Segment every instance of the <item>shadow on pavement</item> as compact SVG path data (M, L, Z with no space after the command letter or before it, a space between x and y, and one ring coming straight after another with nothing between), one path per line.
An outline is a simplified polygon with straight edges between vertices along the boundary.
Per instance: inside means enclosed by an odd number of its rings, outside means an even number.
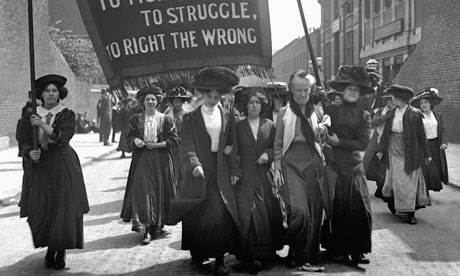
M112 216L98 219L86 220L85 220L84 224L85 228L87 226L95 226L100 225L107 224L115 220L120 220L120 216L118 215L114 215L116 216Z
M123 200L116 200L118 201L114 201L100 204L92 205L90 206L90 210L89 215L102 215L110 213L115 213L119 214L121 211Z
M122 186L115 188L107 190L103 190L102 192L112 192L121 191L125 191L126 187L126 185L124 186ZM128 177L122 177L124 178L119 178L121 179L125 179ZM114 178L110 178L113 180L114 180Z
M2 214L0 214L0 219L2 218L15 217L13 216L19 217L19 211L16 211L14 212Z

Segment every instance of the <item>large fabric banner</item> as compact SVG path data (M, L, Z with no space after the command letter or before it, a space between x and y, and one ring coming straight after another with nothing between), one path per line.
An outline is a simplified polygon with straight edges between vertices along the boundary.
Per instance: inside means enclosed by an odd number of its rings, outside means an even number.
M242 72L264 75L271 70L271 42L268 0L77 0L80 12L99 59L105 75L110 86L116 87L128 82L134 86L150 78L172 78L189 75L199 69L208 66L219 65L228 66L236 69L243 68Z

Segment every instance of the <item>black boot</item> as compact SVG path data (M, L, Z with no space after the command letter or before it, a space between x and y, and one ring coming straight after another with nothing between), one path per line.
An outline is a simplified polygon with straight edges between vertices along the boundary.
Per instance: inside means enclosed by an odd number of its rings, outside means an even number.
M52 250L48 248L47 255L46 253L45 260L45 265L47 269L52 268L54 267L56 252L55 250Z
M227 268L225 266L224 261L224 257L222 256L220 257L216 257L215 265L214 270L214 275L217 276L225 276L229 274L229 272Z
M63 251L57 251L56 257L54 265L54 269L56 270L60 270L64 268L65 266L66 254L65 250L61 250Z
M414 212L409 212L407 213L408 217L407 217L408 219L408 223L412 225L418 224L417 223L417 221L414 215L416 213Z

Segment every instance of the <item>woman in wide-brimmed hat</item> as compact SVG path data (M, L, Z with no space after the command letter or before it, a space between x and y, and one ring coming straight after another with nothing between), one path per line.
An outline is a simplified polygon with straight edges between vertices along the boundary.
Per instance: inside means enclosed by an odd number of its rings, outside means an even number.
M241 177L239 162L234 115L228 110L218 104L224 94L230 93L233 87L239 84L239 78L234 71L224 67L217 66L204 68L195 75L193 86L195 90L203 95L203 104L194 111L185 115L182 134L182 150L185 167L184 176L181 186L181 191L193 189L197 189L197 181L204 182L206 191L203 200L199 205L188 212L182 219L182 250L190 250L193 262L198 266L202 265L204 260L211 257L216 258L214 270L215 275L227 275L228 271L224 263L224 254L234 252L238 243L238 231L240 223L234 189L236 184Z
M442 182L448 185L448 170L445 152L447 148L446 126L445 125L442 114L434 110L435 106L441 103L442 99L439 95L439 91L435 88L427 88L426 90L419 93L415 96L411 102L411 105L421 110L424 116L423 121L425 131L428 141L428 143L433 160L427 165L423 163L422 164L427 187L428 190L439 191L442 189Z
M382 191L385 180L386 168L384 163L379 160L375 154L377 149L378 144L382 135L386 120L389 118L389 111L395 107L395 105L390 94L384 93L384 95L380 97L385 103L385 107L377 109L372 118L372 126L375 130L367 147L363 159L363 166L366 173L367 180L372 180L376 182L377 188L374 194L376 197L380 198L386 202L388 201L387 198L383 197ZM394 206L393 202L388 202L388 207L390 211L394 213Z
M123 221L132 223L132 231L144 233L143 244L149 244L154 237L159 234L164 226L172 223L172 215L170 211L171 200L177 198L178 192L174 173L174 163L171 150L180 146L180 141L176 129L174 119L158 111L157 107L162 99L162 91L158 86L142 87L136 94L139 104L144 105L144 112L135 114L129 118L129 129L126 139L129 146L133 151L133 155L129 172L121 214Z
M36 80L37 92L36 96L43 104L37 108L37 114L26 113L23 117L18 136L19 147L23 157L36 162L35 164L28 162L24 170L23 187L20 204L20 217L27 217L32 234L35 247L48 247L45 262L46 267L58 270L65 268L66 249L83 248L83 215L89 211L87 196L80 162L76 153L69 144L75 132L76 120L74 112L63 105L59 102L67 96L68 91L65 86L66 78L59 75L46 75ZM38 127L39 149L33 150L32 127Z
M414 215L417 208L421 208L429 204L429 199L427 194L425 181L422 171L422 164L431 161L431 157L422 120L423 115L420 111L409 105L409 101L413 97L414 93L410 87L399 85L392 85L385 92L391 94L396 107L389 112L380 142L376 153L379 159L383 160L386 166L386 170L385 183L382 192L384 197L390 197L390 202L394 201L394 211L407 214L408 224L414 224L418 223Z
M371 252L372 215L365 174L363 168L360 152L365 150L369 142L371 125L369 113L358 106L359 98L375 91L371 87L367 71L364 67L343 65L339 67L335 80L329 83L332 88L343 93L343 102L339 105L329 105L325 112L331 116L331 129L334 135L328 135L328 140L333 149L334 155L334 164L338 174L333 210L330 232L324 230L323 243L329 255L338 261L361 263L365 264L370 262L364 255Z
M273 121L276 126L278 116L280 109L286 105L289 91L288 85L284 82L269 82L266 86L266 90L267 90L271 98L270 110L263 116Z
M332 104L341 104L343 100L343 92L338 91L334 90L332 90L326 94L327 97Z

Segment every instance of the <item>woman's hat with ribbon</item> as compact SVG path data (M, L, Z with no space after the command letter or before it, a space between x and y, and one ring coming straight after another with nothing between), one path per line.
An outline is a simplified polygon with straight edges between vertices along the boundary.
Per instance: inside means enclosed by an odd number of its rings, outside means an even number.
M334 101L336 96L344 97L343 96L343 92L341 92L334 90L332 90L326 94L327 98L331 101Z
M338 91L343 92L347 86L351 84L357 84L360 88L360 95L370 94L375 92L371 85L368 73L366 69L361 66L357 66L343 65L338 68L335 80L329 82L330 87Z
M164 97L163 102L167 102L168 100L172 100L171 101L175 98L183 99L185 101L190 100L193 96L191 92L187 91L184 87L180 86L176 86L171 90L167 91L166 94L165 99Z
M439 93L438 89L431 87L429 87L415 95L411 102L411 105L417 108L420 108L420 101L421 99L425 99L429 100L430 104L433 106L435 106L442 102L443 98L439 97Z
M137 99L141 99L140 98L147 95L148 94L152 94L156 96L163 96L162 89L154 85L152 86L147 86L142 88L137 92L136 97Z

